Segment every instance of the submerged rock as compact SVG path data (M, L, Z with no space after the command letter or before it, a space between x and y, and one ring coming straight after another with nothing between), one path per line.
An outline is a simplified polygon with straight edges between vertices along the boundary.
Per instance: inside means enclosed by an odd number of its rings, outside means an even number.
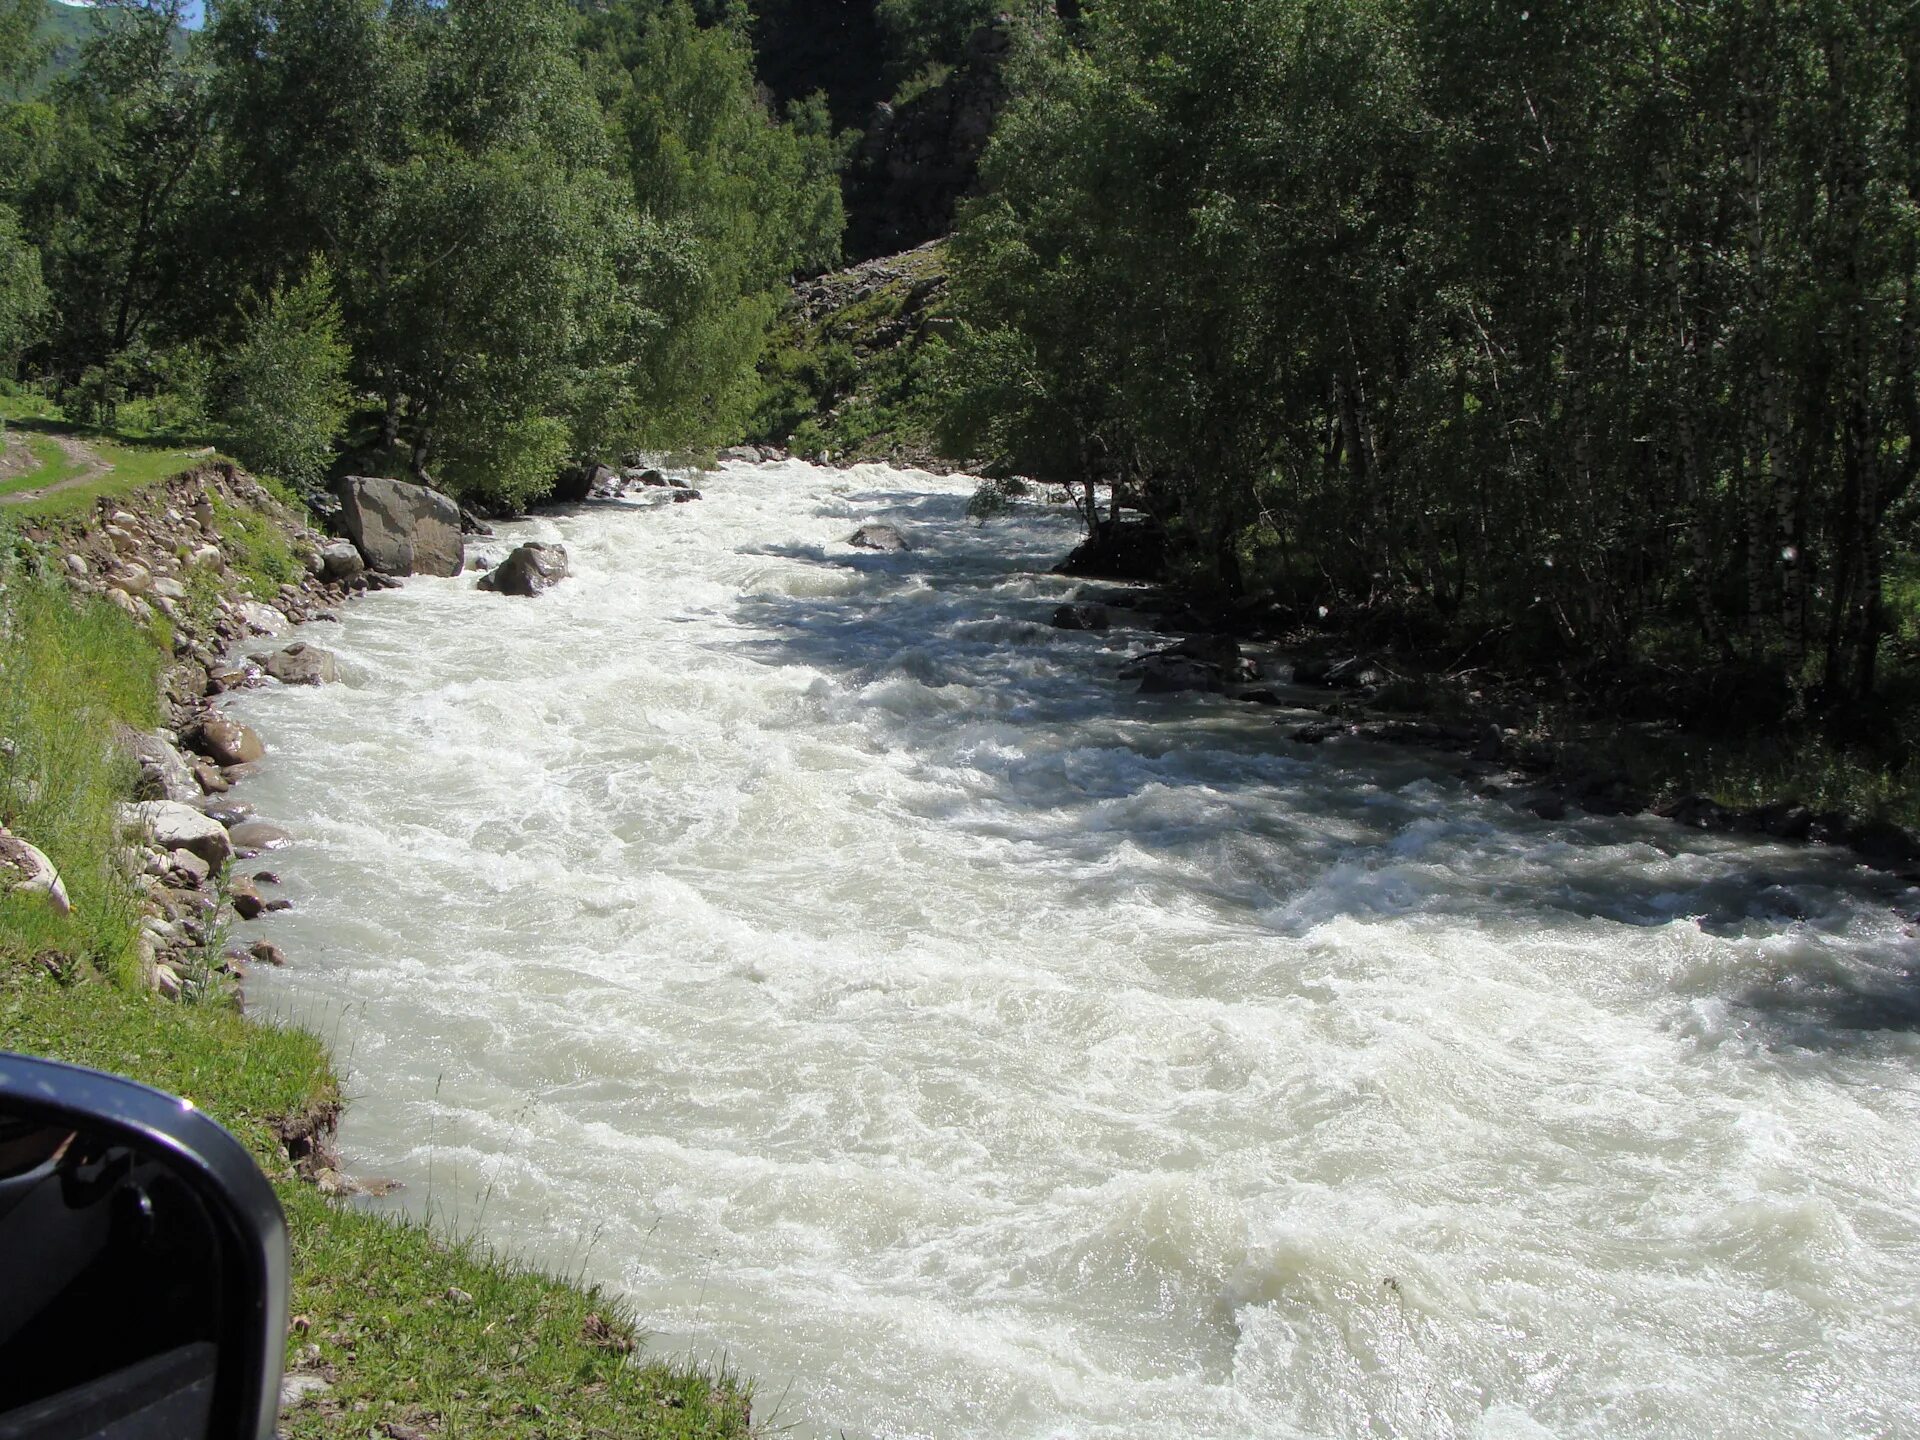
M533 598L565 579L569 573L567 554L563 546L528 542L518 547L479 581L476 588L505 595Z
M1110 615L1105 607L1097 604L1071 603L1059 606L1054 613L1051 624L1057 629L1072 631L1104 631L1110 628Z
M885 523L871 523L861 526L846 542L854 547L889 553L909 552L913 548L899 527Z

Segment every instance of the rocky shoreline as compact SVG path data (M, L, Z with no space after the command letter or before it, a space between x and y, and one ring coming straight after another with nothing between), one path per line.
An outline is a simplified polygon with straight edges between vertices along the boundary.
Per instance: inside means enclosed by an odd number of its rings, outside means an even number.
M1456 761L1456 775L1482 795L1543 819L1559 820L1575 810L1602 816L1652 815L1688 829L1849 848L1861 864L1920 886L1920 836L1887 820L1778 802L1741 808L1696 793L1660 797L1631 775L1485 714L1465 721L1397 707L1388 713L1367 707L1400 678L1387 662L1355 647L1323 647L1311 653L1271 641L1244 639L1227 626L1209 624L1180 598L1157 585L1088 587L1053 614L1055 629L1101 632L1111 627L1111 610L1139 612L1153 626L1183 639L1133 657L1120 672L1143 693L1217 693L1257 706L1319 711L1325 720L1278 719L1292 743L1310 746L1346 739L1421 749Z

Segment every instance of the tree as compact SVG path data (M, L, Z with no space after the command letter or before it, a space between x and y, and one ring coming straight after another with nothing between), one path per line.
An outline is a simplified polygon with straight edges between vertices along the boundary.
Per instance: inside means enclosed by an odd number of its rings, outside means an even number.
M351 355L341 336L342 322L327 262L316 257L303 278L289 288L275 290L245 308L242 339L225 365L223 415L232 432L236 453L249 466L306 488L319 482L349 409L351 393L345 380Z
M23 239L15 212L0 204L0 378L9 378L23 347L36 336L38 325L46 310L47 294L41 275L38 253Z

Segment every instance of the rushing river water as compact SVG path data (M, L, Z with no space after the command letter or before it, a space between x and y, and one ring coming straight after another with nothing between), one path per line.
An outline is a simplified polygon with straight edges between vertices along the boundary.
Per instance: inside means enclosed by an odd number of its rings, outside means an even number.
M503 533L565 542L577 576L535 603L429 579L358 603L308 637L342 654L346 684L240 698L273 753L243 794L300 841L271 860L298 908L262 927L295 961L250 981L255 1006L320 1028L348 1067L350 1166L406 1182L395 1201L629 1296L663 1352L722 1357L757 1382L757 1413L806 1437L1920 1436L1920 990L1908 895L1828 852L1697 836L1651 820L1537 820L1477 795L1438 760L1347 742L1294 746L1267 711L1221 699L1139 697L1116 672L1159 636L1055 632L1047 617L1074 586L1044 573L1075 538L1072 516L1033 508L980 529L963 518L970 483L873 468L840 473L793 466L728 468L695 506L597 508ZM916 550L876 556L843 543L867 519L900 523Z

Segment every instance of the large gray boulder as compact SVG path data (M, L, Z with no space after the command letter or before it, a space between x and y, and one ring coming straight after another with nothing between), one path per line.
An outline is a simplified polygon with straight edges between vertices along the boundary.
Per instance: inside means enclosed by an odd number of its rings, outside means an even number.
M365 563L359 551L350 541L335 541L324 546L319 553L321 565L321 578L328 581L339 582L351 581L362 574L365 569Z
M168 851L185 850L197 855L215 869L231 858L234 847L224 826L189 806L170 802L148 802L122 807L122 819L126 828L142 835L155 846Z
M568 556L563 546L528 542L518 547L479 581L476 588L508 595L533 598L568 576Z
M459 507L452 499L424 486L376 477L344 477L335 488L342 504L341 523L372 572L392 576L423 575L456 576L464 569L464 544Z

